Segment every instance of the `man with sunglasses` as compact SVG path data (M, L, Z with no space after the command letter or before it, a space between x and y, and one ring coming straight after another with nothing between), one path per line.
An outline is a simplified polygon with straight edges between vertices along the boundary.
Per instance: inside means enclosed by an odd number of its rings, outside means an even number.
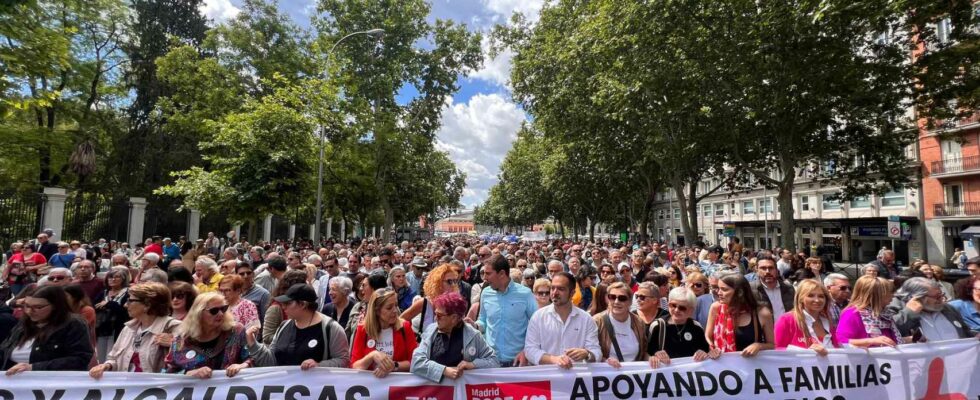
M840 313L848 304L852 292L849 280L846 276L838 273L833 273L826 276L823 282L830 294L830 305L829 309L833 327L839 323Z
M538 310L529 321L526 334L525 353L529 362L533 365L555 364L564 369L570 369L574 363L585 362L595 362L601 359L602 353L598 338L598 329L595 322L589 314L571 303L571 295L576 282L573 276L566 272L560 272L551 279L551 294L552 304ZM630 299L624 296L623 303Z
M43 278L39 284L43 286L59 286L63 287L71 284L73 276L71 271L66 268L53 268L45 278Z
M254 283L255 275L252 266L246 262L240 261L234 261L237 263L234 272L242 278L244 282L242 290L242 298L250 301L256 305L259 313L259 321L264 321L265 313L271 301L271 295L269 291Z

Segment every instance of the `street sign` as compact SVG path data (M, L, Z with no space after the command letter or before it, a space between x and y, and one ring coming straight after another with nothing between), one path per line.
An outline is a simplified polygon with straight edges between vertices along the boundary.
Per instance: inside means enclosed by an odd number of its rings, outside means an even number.
M888 237L896 239L901 238L902 230L901 223L898 216L889 216L887 226L888 233Z
M727 223L723 225L723 236L730 237L734 237L736 233L736 228L735 224L727 224Z

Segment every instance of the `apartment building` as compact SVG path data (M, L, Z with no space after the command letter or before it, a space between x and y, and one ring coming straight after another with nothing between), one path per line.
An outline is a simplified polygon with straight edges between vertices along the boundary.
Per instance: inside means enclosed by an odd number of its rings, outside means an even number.
M922 258L924 241L920 224L921 203L917 189L905 189L841 202L833 198L839 187L820 185L805 171L798 179L793 194L795 236L798 249L821 254L831 254L836 261L858 263L873 260L883 246L894 249L898 260L907 266L910 259ZM781 212L778 207L775 191L758 187L754 189L732 193L721 190L705 198L698 206L698 238L712 244L727 245L732 237L738 237L746 248L770 248L779 244L782 234L779 227ZM680 218L681 211L672 191L659 194L654 206L654 236L675 243L691 243L683 235ZM889 218L898 220L901 231L898 238L890 237L888 231ZM718 182L706 181L699 184L698 193L705 193ZM912 163L917 162L916 146L910 146L906 153Z

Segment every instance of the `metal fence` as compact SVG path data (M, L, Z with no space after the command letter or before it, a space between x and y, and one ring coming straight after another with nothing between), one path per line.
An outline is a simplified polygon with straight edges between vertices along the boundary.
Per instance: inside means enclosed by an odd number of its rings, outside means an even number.
M158 196L148 200L144 225L143 236L144 239L157 235L164 237L170 237L175 240L182 235L186 235L188 224L188 212L184 211L176 211L180 206L180 202L174 199L167 197Z
M33 238L41 229L44 194L38 193L0 192L0 245L5 251L13 241Z
M219 237L226 237L225 235L231 230L232 224L228 221L228 217L227 213L211 213L209 214L202 214L200 219L199 232L200 238L205 238L206 238L208 232L212 232ZM187 238L192 241L199 238Z
M61 236L62 240L76 240L88 242L100 239L126 241L130 204L124 200L114 200L106 195L94 193L72 192L68 196L65 202L64 215L64 224Z

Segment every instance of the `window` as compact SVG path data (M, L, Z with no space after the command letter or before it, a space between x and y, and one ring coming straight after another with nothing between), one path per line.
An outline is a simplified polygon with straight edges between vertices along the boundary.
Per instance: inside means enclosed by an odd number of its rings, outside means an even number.
M773 209L773 207L772 198L767 198L763 200L760 200L760 204L761 212L768 213L772 213Z
M871 204L870 199L866 196L861 196L863 197L858 197L854 199L849 202L849 207L853 209L870 208Z
M810 196L804 195L800 197L800 207L802 211L808 211L810 210L809 197Z
M664 210L660 209L662 210L658 210L657 214L657 218L661 220L665 218L665 214Z
M742 203L742 207L743 213L747 215L750 214L755 214L755 212L754 201L743 201Z
M823 194L822 197L822 206L824 210L841 210L841 205L839 199L833 199L834 195L830 194Z
M678 208L674 208L673 211L673 219L680 219L680 209Z
M705 204L702 208L702 214L704 217L708 217L711 216L712 208L713 207L709 204Z
M905 197L904 190L899 189L899 190L888 192L884 194L881 198L881 207L905 207Z
M714 205L714 215L719 217L723 217L725 213L724 206L724 204L720 203L718 203Z
M936 26L936 39L938 43L943 44L950 42L950 35L952 30L951 21L948 17L941 20Z

